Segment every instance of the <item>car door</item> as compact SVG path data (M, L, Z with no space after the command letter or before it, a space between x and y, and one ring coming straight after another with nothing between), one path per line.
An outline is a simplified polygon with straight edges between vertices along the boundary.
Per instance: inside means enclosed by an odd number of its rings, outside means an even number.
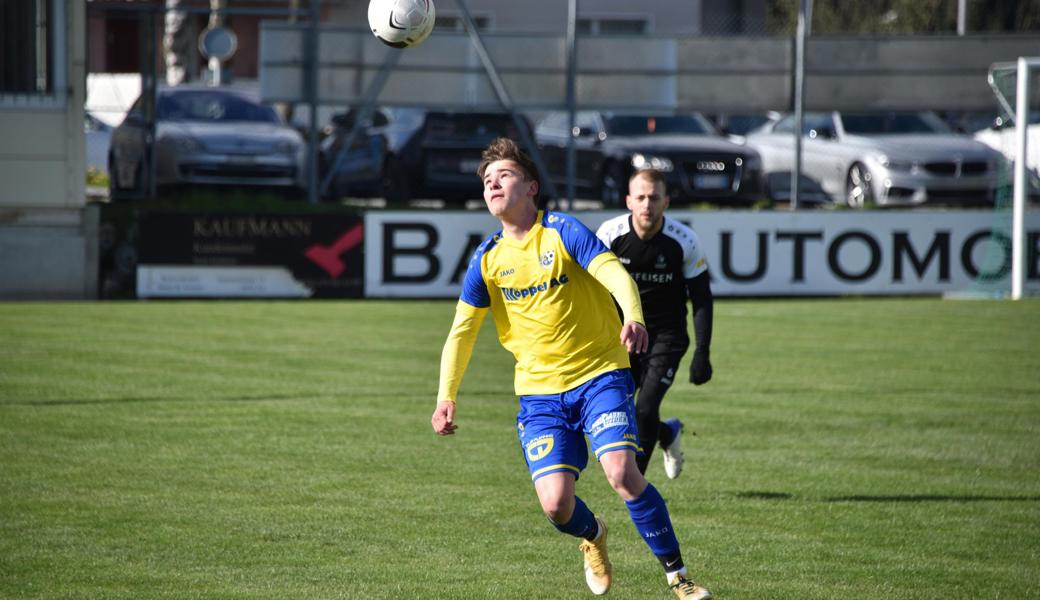
M844 161L832 112L827 113L806 113L803 122L803 160L802 165L803 173L817 183L833 198L842 199L844 180Z

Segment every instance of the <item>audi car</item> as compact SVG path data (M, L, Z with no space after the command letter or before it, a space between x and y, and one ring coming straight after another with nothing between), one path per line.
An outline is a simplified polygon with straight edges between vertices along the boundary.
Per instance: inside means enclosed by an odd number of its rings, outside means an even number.
M822 191L826 202L854 207L914 206L930 203L959 206L990 205L994 202L1003 159L1000 154L980 142L954 132L933 112L840 113L836 111L804 114L802 133L802 177L813 185L809 188ZM788 115L746 135L746 143L761 153L771 196L779 200L790 197L790 177L794 161L794 116Z
M574 140L576 159L575 187L578 195L600 198L607 207L617 207L623 204L629 177L635 170L653 168L663 172L666 179L667 191L673 202L701 201L731 205L750 205L764 199L760 156L757 151L726 139L701 114L644 114L586 111L577 111L573 130L567 112L549 113L536 128L536 140L550 174L559 190L566 185L567 148L570 140Z
M123 121L112 133L108 162L111 198L139 197L144 193L146 177L153 165L156 186L163 187L178 184L256 186L287 189L299 192L304 186L305 143L300 133L283 122L273 108L262 104L246 92L223 88L192 86L177 86L158 90L155 105L154 142L147 119L143 98L138 98Z

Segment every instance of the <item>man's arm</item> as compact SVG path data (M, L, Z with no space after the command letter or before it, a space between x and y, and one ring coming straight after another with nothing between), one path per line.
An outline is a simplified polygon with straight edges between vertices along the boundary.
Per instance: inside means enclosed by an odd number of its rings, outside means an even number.
M489 309L473 307L461 301L457 305L454 321L442 351L440 367L440 379L437 405L431 418L431 424L435 432L440 435L453 435L457 427L454 423L455 401L464 373L468 365L479 331Z
M621 333L621 342L630 353L641 353L647 351L648 339L638 289L634 281L615 255L608 251L595 257L589 264L588 272L609 291L621 308L624 322Z
M710 350L713 322L713 296L710 285L710 278L708 272L704 271L695 277L686 281L687 291L691 301L693 309L692 317L696 341L695 350L690 368L690 381L696 385L700 385L709 381L712 375L712 369L710 361Z

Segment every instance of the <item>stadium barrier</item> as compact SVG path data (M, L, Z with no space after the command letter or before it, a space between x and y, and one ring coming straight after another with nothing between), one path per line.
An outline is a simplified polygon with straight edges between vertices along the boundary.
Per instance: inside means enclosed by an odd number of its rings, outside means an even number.
M146 211L138 217L136 297L281 297L456 298L468 263L480 242L499 228L497 221L483 211L370 211L362 215L316 213L245 215ZM674 210L668 216L694 226L706 251L717 296L926 295L976 293L999 296L1009 293L1011 264L1010 214L999 211L920 211L714 212ZM1040 211L1030 211L1026 218L1025 291L1040 295ZM574 214L591 229L618 212L593 211Z

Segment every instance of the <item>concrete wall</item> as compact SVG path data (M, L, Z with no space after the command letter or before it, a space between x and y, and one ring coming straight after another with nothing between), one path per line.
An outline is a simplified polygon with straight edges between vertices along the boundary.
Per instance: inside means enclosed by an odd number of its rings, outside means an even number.
M64 61L56 69L55 91L51 95L7 97L0 95L0 207L0 299L65 298L96 298L97 278L97 213L85 208L85 150L83 109L85 98L85 3L79 0L57 1L53 21L60 30L56 32L55 56Z

